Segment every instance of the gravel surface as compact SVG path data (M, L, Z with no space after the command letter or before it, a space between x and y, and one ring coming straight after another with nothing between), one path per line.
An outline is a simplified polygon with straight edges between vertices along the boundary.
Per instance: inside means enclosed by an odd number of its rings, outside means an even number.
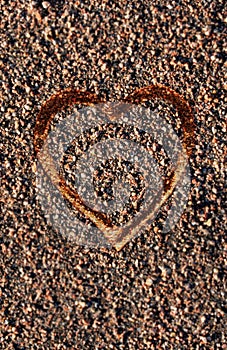
M225 230L226 214L224 207L225 172L224 168L225 138L226 81L224 77L226 70L226 10L224 0L198 1L76 1L10 1L2 0L0 4L0 63L1 67L0 162L1 185L0 190L0 349L141 349L227 349L227 243ZM44 101L57 91L71 86L93 92L109 101L121 100L135 89L158 83L171 87L185 98L193 109L196 126L195 147L190 161L192 184L188 205L175 229L165 234L161 231L162 212L150 227L130 242L119 252L108 248L89 249L68 241L60 235L47 223L36 196L33 136L36 117Z

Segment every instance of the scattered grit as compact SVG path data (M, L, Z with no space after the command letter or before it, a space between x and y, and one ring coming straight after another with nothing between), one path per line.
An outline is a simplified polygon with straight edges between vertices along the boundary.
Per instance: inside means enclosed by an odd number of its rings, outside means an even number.
M0 349L150 349L227 349L227 300L226 277L227 272L224 200L224 153L226 90L224 75L226 68L224 49L226 34L225 23L226 15L223 0L183 1L48 1L2 0L0 6L1 19L0 50L1 60L0 169L1 175L0 248ZM42 103L59 89L72 86L94 92L111 101L123 98L136 88L156 83L166 85L180 93L193 107L196 125L196 145L191 159L192 187L188 204L177 226L166 235L161 232L162 214L149 228L119 251L105 249L87 249L67 241L47 224L36 197L34 168L33 131L37 114Z

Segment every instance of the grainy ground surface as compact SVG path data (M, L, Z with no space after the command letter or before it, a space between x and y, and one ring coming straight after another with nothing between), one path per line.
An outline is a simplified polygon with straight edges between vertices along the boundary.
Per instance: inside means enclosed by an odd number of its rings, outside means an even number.
M226 283L227 261L227 246L225 232L224 191L224 154L226 91L226 81L224 81L226 36L224 1L64 1L2 1L0 5L1 20L0 25L1 84L0 145L1 198L0 225L0 349L141 349L227 349L227 291ZM191 160L192 176L192 188L188 205L176 228L167 234L162 234L157 219L150 228L133 240L121 251L98 249L87 249L67 242L47 224L35 195L34 174L33 130L37 114L42 103L59 89L74 86L95 92L112 101L124 97L136 88L159 82L172 88L186 98L193 108L196 125L196 146Z

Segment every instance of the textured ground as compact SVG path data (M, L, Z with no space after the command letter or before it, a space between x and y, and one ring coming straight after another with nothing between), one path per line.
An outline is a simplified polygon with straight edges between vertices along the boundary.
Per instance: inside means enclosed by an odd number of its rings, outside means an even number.
M0 200L1 207L0 216L0 349L7 349L169 349L227 349L227 289L226 285L227 259L227 246L225 233L224 190L224 155L226 92L226 62L225 58L226 36L224 1L90 1L2 1L0 5L1 20L0 25L1 104L0 125L0 173L1 177ZM158 83L171 87L182 95L193 108L196 125L196 144L191 161L192 183L190 199L184 214L174 230L165 235L160 232L158 219L149 229L133 240L121 251L102 249L87 249L68 242L47 225L35 194L34 181L34 170L33 131L37 114L42 103L59 89L74 86L95 92L112 101L124 97L136 88Z

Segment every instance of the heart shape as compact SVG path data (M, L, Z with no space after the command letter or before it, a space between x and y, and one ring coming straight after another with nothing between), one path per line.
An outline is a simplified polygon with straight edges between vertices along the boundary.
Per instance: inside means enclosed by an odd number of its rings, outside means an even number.
M176 167L164 181L164 192L161 196L161 200L154 206L152 212L145 212L142 218L137 223L136 227L128 225L126 230L123 226L115 228L106 214L95 210L86 205L76 190L68 186L65 179L57 170L52 158L48 153L48 175L53 183L67 201L79 212L96 225L96 227L102 231L106 239L115 247L117 251L121 250L130 239L135 236L139 229L150 219L155 215L160 208L172 194L177 184L181 181L187 162L185 155L183 153L178 156ZM62 111L67 107L74 105L92 106L107 103L95 94L73 88L68 88L50 97L42 106L37 118L34 130L34 149L37 156L40 152L49 133L51 123L57 113ZM194 123L192 111L188 103L175 91L163 85L150 85L136 90L121 101L126 104L141 105L142 102L157 99L161 100L170 104L177 110L182 125L183 135L182 145L186 152L187 156L190 156L194 145ZM117 119L116 115L110 116L110 120Z

